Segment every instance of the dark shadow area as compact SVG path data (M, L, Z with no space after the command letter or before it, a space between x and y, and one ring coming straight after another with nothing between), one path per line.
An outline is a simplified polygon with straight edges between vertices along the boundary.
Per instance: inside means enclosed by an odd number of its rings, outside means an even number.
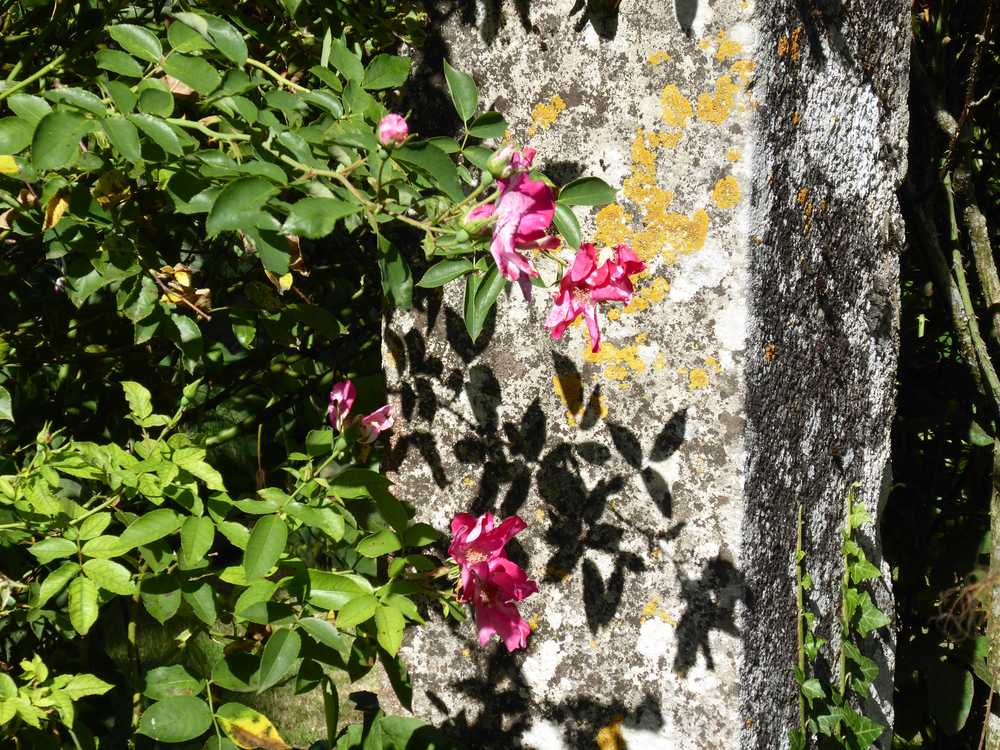
M712 630L719 630L735 637L740 635L735 619L735 604L745 596L742 576L730 560L718 556L705 563L698 579L688 579L678 565L677 571L681 584L681 596L687 606L677 627L678 648L673 667L675 672L684 677L695 664L700 651L709 670L714 670L715 666L709 642L709 635Z

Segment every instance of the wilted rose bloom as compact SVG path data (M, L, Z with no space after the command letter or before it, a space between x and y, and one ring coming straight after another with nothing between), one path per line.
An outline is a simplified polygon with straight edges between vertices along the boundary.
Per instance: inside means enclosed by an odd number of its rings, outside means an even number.
M380 143L384 146L397 146L403 143L409 134L408 126L406 120L398 114L391 113L382 118L378 126L378 136Z
M531 632L531 626L521 616L516 606L517 602L538 591L537 583L529 580L525 572L516 563L503 557L472 565L469 585L463 588L463 598L472 603L475 611L479 642L484 647L495 634L499 636L509 652L526 647L527 639Z
M356 397L356 388L350 380L338 382L334 385L330 393L327 413L331 426L339 431L343 431L345 419L352 407Z
M516 515L504 519L498 526L492 513L488 512L476 518L469 514L461 513L454 517L451 524L452 540L448 551L451 558L460 565L463 587L468 585L471 566L482 562L486 562L503 556L506 543L518 533L527 527L526 523Z
M391 428L394 423L391 405L386 405L361 418L360 423L360 430L361 432L360 441L367 444L374 443L380 433Z
M521 152L517 152L512 155L510 162L511 167L515 172L522 171L529 171L532 165L537 150L531 147L526 147Z
M597 250L592 244L583 243L577 253L574 262L561 281L554 298L554 306L545 323L553 338L560 338L568 326L582 314L585 318L592 342L592 352L599 352L601 336L597 315L597 307L600 302L616 301L627 304L631 301L634 290L630 277L644 270L646 266L634 253L628 245L621 244L615 247L610 258L599 264Z
M548 185L539 180L532 180L522 173L517 173L505 182L501 182L501 195L495 210L497 219L491 244L491 253L501 274L509 280L518 282L526 299L530 294L530 278L539 275L528 259L518 249L545 247L546 230L551 224L555 209L552 192Z

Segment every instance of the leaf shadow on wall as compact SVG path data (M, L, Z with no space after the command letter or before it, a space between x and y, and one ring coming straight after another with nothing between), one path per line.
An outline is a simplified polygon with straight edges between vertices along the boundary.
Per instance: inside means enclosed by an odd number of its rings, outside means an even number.
M530 701L531 688L518 663L499 650L475 656L477 678L456 681L452 687L473 701L484 703L476 716L470 717L470 710L463 707L455 714L439 694L428 690L429 699L441 713L452 716L440 725L441 730L466 747L486 750L518 748L534 722L542 718L560 725L564 748L620 748L624 746L620 731L623 726L655 732L664 726L663 716L656 696L648 692L637 706L627 706L620 700L603 702L583 697L568 698L562 701L545 701L540 707ZM489 696L489 702L483 702L484 696Z

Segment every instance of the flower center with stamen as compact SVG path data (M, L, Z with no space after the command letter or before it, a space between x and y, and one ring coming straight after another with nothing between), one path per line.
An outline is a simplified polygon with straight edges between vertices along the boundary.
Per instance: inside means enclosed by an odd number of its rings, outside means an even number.
M591 303L591 295L590 291L582 287L577 287L573 289L572 294L574 301L582 305L586 305Z
M466 552L465 557L468 563L474 564L486 561L487 557L486 553L473 549Z

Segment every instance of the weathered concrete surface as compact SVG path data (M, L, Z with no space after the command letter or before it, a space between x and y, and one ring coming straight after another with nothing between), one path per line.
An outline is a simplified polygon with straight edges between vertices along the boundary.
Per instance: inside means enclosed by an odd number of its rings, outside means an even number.
M525 306L516 290L501 298L498 315L473 347L459 318L461 290L420 298L415 311L394 311L386 322L384 351L390 390L401 415L388 463L422 519L444 529L456 511L520 514L530 525L510 547L542 589L521 607L535 628L527 651L510 656L501 647L478 648L473 625L434 623L420 629L404 651L414 676L414 713L442 722L471 748L780 748L795 719L795 617L791 559L797 503L807 503L809 564L817 579L822 628L832 623L843 499L854 480L874 511L886 462L895 354L897 224L894 193L905 151L905 3L894 0L892 18L862 29L881 10L821 23L787 0L758 10L742 1L623 0L618 14L599 14L608 3L565 0L476 3L439 3L436 48L477 78L485 102L507 114L516 142L538 147L542 168L563 182L585 172L621 188L618 204L591 215L579 209L588 236L603 245L628 240L649 265L632 306L605 314L603 351L592 356L581 326L552 343L542 326L550 302L544 294ZM432 90L416 103L427 118L447 107Z

